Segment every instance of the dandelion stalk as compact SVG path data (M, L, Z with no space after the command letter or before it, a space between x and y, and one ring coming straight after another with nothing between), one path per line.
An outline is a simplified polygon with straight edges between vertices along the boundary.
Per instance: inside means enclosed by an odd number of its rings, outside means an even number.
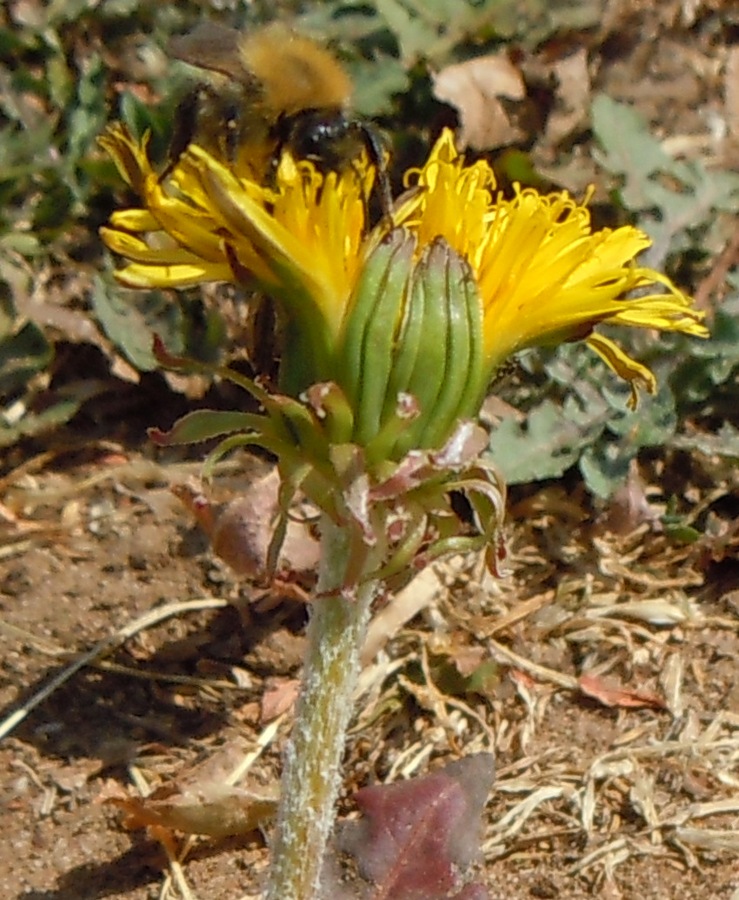
M359 670L359 654L362 647L372 601L377 591L377 582L370 581L360 586L351 598L342 597L340 590L346 567L349 544L347 531L323 517L321 533L322 556L316 598L312 604L301 691L291 737L285 754L280 807L276 836L272 849L273 861L266 896L267 900L302 900L319 896L319 878L326 845L333 826L346 731L352 711L352 697Z

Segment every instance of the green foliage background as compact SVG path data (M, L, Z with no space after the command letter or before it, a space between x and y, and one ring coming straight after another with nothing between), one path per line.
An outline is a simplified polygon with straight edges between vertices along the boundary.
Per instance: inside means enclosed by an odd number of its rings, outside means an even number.
M155 4L123 0L52 0L48 3L10 2L0 12L0 447L50 434L111 388L104 378L60 376L58 345L90 341L112 360L119 357L139 372L154 370L151 337L159 333L173 353L188 352L209 359L226 352L224 324L218 309L189 294L177 305L167 295L122 292L111 279L111 260L103 253L96 231L115 207L129 200L112 166L97 147L96 138L110 120L121 119L139 133L150 129L155 153L165 153L174 106L189 75L166 57L167 40L207 15L241 28L275 16L275 4L234 2ZM618 340L659 375L660 392L629 413L624 389L583 346L566 346L554 354L528 353L520 361L522 378L493 388L526 415L523 419L506 419L493 431L490 451L510 484L557 478L577 466L591 492L605 498L624 480L631 461L644 451L669 447L732 458L739 456L738 388L739 358L739 273L730 274L731 291L714 317L712 339L706 342L624 333ZM598 0L571 0L554 4L539 0L329 0L325 2L278 4L280 14L293 18L297 27L333 43L355 77L357 111L376 118L390 135L403 165L418 158L434 136L427 124L446 114L431 95L428 71L502 46L532 51L554 36L594 27L603 11ZM613 220L638 224L655 239L646 264L665 269L689 292L721 243L719 231L739 209L739 174L670 159L635 110L598 95L592 109L594 148L604 184L611 190Z

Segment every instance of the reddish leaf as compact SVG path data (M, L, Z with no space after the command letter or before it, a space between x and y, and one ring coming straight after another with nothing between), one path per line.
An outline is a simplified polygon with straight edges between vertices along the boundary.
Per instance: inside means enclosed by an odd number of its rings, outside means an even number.
M364 818L357 822L344 822L337 835L337 845L340 850L353 856L359 873L368 883L356 896L397 900L484 900L488 895L478 883L463 886L461 874L478 855L481 832L481 814L494 778L492 755L481 753L459 760L428 776L394 784L369 787L359 791L355 798ZM340 896L340 891L328 891L327 896Z
M262 581L268 573L268 554L279 511L279 496L280 480L277 469L271 469L267 474L250 482L246 488L228 503L213 505L204 493L202 485L194 480L172 486L172 491L186 506L210 540L214 553L223 560L239 575ZM319 560L319 545L303 522L289 520L278 560L278 569L282 578L279 587L289 594L289 576L293 575L308 584L312 582Z
M631 690L592 675L583 674L578 681L579 688L586 696L596 699L605 706L609 707L632 708L643 708L666 709L665 700L654 692L646 690Z
M155 358L159 365L170 370L188 373L202 371L204 367L201 363L191 358L170 353L161 337L155 333L152 343L152 351Z

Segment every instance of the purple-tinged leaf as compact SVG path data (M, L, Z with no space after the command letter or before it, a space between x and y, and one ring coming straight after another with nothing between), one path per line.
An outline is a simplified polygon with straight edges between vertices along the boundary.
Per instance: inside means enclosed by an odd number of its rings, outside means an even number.
M376 900L485 900L487 893L480 884L463 884L463 872L478 855L482 828L481 816L494 776L493 757L489 754L482 753L467 757L427 776L393 784L368 787L358 792L356 799L363 816L359 822L344 822L338 831L336 844L339 850L354 857L355 867L366 883L358 888L354 896ZM341 889L325 885L327 897L342 897Z

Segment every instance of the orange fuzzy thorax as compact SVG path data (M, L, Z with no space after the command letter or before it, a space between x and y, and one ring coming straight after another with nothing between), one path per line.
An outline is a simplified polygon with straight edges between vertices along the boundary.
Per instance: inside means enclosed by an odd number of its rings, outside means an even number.
M342 109L347 105L353 88L349 77L337 60L326 50L308 38L294 33L284 26L275 24L246 35L239 44L239 52L243 66L260 86L261 103L275 115L293 115L307 109Z

